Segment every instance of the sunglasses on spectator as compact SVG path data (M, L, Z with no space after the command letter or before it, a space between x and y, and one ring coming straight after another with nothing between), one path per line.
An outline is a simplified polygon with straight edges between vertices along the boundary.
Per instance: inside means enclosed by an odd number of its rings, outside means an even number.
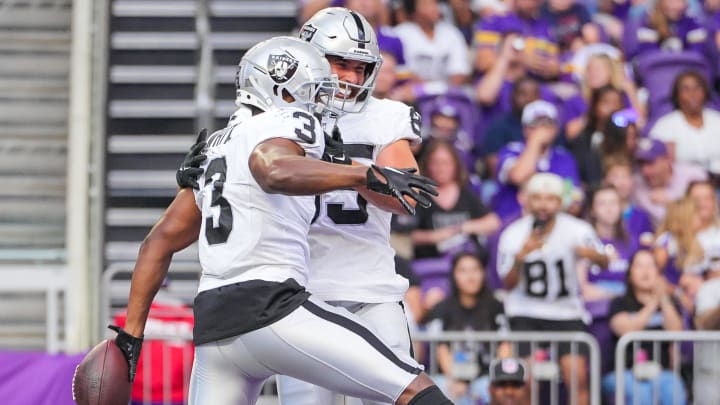
M612 113L611 119L613 123L617 126L621 128L626 128L631 124L635 124L639 118L639 114L633 109L626 109L615 112L613 115Z

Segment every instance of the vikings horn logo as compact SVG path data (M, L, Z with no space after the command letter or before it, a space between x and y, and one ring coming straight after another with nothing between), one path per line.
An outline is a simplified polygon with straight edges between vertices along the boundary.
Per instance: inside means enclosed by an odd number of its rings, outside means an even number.
M273 55L271 54L268 59L268 72L271 78L277 83L284 83L291 79L294 75L298 66L298 61L288 54L281 54Z

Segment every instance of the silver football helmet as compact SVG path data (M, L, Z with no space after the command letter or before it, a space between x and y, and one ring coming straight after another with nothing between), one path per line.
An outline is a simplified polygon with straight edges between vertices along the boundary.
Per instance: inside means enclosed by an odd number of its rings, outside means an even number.
M263 111L273 107L297 107L313 113L323 113L327 110L335 112L332 101L339 90L337 77L333 75L330 64L316 48L296 38L283 36L272 38L257 44L245 53L239 64L236 76L236 105L252 105Z
M364 109L373 90L382 61L375 31L368 21L360 14L345 8L337 7L331 7L319 11L304 24L300 31L299 38L312 44L327 56L334 56L367 63L364 82L359 85L340 80L341 87L347 91L350 97L336 98L336 106L346 112L359 112Z

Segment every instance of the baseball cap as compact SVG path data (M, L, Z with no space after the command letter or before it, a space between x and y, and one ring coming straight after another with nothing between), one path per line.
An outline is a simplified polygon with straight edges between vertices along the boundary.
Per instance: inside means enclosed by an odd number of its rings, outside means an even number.
M555 195L562 199L564 195L565 188L563 179L556 174L544 172L546 173L537 173L533 175L525 186L525 190L528 195L542 193Z
M507 358L503 359L496 359L491 362L490 367L490 383L509 382L518 382L525 383L526 379L526 368L523 361L513 358Z
M538 120L543 118L557 121L558 117L558 113L556 107L552 104L543 100L536 100L526 105L523 109L521 121L523 125L531 125Z
M653 161L658 158L667 156L668 154L667 148L663 142L655 139L647 138L642 138L638 143L636 150L634 154L635 158L640 161Z

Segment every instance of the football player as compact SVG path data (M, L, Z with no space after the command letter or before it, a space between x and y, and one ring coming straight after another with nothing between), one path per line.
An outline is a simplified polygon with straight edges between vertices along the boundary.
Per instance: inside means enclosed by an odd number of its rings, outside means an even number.
M411 354L411 343L402 299L409 281L395 273L394 252L389 243L391 213L405 214L401 201L375 196L368 197L354 190L339 190L316 197L317 213L310 230L310 275L307 287L312 294L333 305L347 309L366 321L381 338L398 354ZM372 97L371 93L382 62L375 32L364 16L344 8L334 7L321 10L306 22L298 36L323 52L340 81L341 92L331 104L337 109L349 113L338 118L335 139L326 139L329 144L342 135L343 151L326 153L324 159L339 164L349 165L355 162L399 167L418 168L409 145L420 142L421 117L415 110L400 102ZM332 402L333 392L282 376L280 380L280 395L284 405L322 404ZM179 187L190 187L192 179L183 182L183 175L179 175ZM238 111L231 120L243 115Z
M254 114L216 136L206 155L197 189L181 189L164 215L143 242L133 275L125 329L117 328L116 342L128 359L131 381L138 360L149 306L168 269L172 254L198 240L202 273L194 304L195 320L194 334L195 356L190 386L189 404L254 404L266 379L279 372L350 395L399 404L451 404L409 355L401 356L390 350L360 319L339 308L328 305L306 292L309 253L307 235L315 210L314 195L341 188L352 188L369 197L378 192L404 201L405 196L427 205L426 193L435 194L432 182L407 170L357 166L342 167L318 160L324 151L324 134L314 113L323 113L338 91L337 80L332 78L329 64L314 47L294 38L280 37L260 43L247 52L241 61L238 82L253 100L247 108Z

